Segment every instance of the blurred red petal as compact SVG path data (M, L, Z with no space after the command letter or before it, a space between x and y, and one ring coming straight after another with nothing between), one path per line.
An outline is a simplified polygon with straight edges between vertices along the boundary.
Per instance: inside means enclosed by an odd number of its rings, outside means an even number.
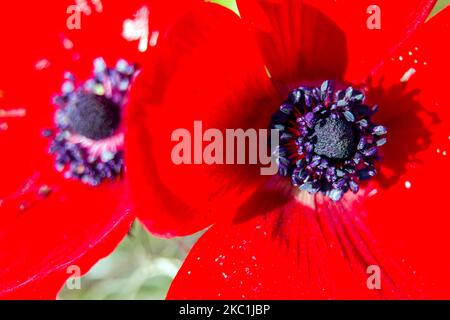
M394 298L421 296L411 281L415 279L413 275L402 274L400 269L384 255L375 243L363 223L360 203L351 197L344 201L336 204L328 201L314 203L312 196L306 196L301 200L309 206L305 206L294 200L282 207L263 215L259 215L243 223L230 226L215 225L203 236L193 248L173 283L168 295L169 299L342 299ZM369 277L373 271L367 272L369 266L379 266L381 270L381 290L370 290L367 284Z
M345 76L345 81L360 82L402 41L414 31L428 16L436 1L432 0L397 1L369 0L359 1L311 0L291 0L287 1L269 0L238 0L238 5L243 18L255 27L258 39L267 64L270 71L276 80L289 81L293 79L315 80L319 78L341 79ZM370 30L367 26L367 21L371 15L367 13L369 6L377 5L381 11L381 30Z
M448 184L450 180L448 151L450 151L450 101L448 93L449 55L449 47L443 40L450 30L450 9L447 8L424 25L414 37L399 49L373 79L370 99L380 104L379 121L389 127L388 142L385 147L381 173L382 179L378 192L368 203L371 222L378 238L384 242L393 251L393 255L405 260L423 279L423 284L430 297L445 298L450 297L450 259L446 253L449 245L448 232L450 217L445 202L448 195Z
M202 138L203 132L194 137L194 121L202 121L203 131L214 128L225 134L225 129L268 128L271 114L277 107L277 103L271 103L276 96L268 78L256 47L237 16L229 10L214 4L204 3L195 6L176 22L169 31L160 38L159 44L135 84L128 116L131 124L127 138L127 162L136 205L139 217L152 232L164 236L184 235L199 231L219 219L230 216L261 182L258 166L242 165L176 165L171 158L172 148L178 144L170 139L175 129L187 129L192 135L192 140Z
M138 63L142 55L138 50L138 43L126 41L122 36L122 28L124 19L132 19L134 14L144 3L132 0L125 4L114 1L104 1L102 11L92 10L90 15L82 15L81 30L68 30L66 26L66 8L75 1L30 2L25 6L18 2L8 2L0 13L0 29L2 33L2 44L9 49L2 52L0 84L0 146L4 154L0 159L0 172L2 179L0 186L0 242L2 249L0 255L0 298L54 298L66 279L70 276L65 270L71 265L78 265L84 274L94 263L111 252L126 234L134 217L129 211L129 201L125 182L106 184L98 188L88 187L77 181L67 181L53 169L53 158L48 152L49 140L41 136L42 130L53 127L54 107L51 102L53 94L59 93L65 71L72 71L81 82L92 73L92 59L102 55L106 58L108 64L114 63L121 57ZM45 195L47 187L51 189L51 194ZM4 33L12 28L14 32Z
M310 81L328 79L343 79L347 64L346 35L337 24L324 15L321 11L301 1L294 0L284 1L273 1L246 0L237 2L242 18L254 28L257 39L266 64L273 79L284 84L290 84L302 81Z
M92 72L92 60L102 55L108 64L115 64L120 57L132 62L138 62L144 57L138 50L138 43L126 41L122 36L123 20L132 18L136 11L147 3L141 0L132 0L122 4L115 1L103 1L102 11L97 12L91 3L91 15L81 14L81 30L69 30L66 25L68 5L73 5L76 1L68 0L55 2L46 0L27 4L12 1L3 5L0 14L0 29L3 47L9 49L2 51L0 83L0 148L10 156L0 158L0 171L4 182L0 186L0 196L20 187L21 182L32 174L35 168L47 158L48 140L41 137L42 130L53 126L54 108L52 101L53 95L60 92L64 71L72 71L79 81L84 81ZM29 161L32 154L34 161Z
M100 259L108 255L119 243L128 232L134 217L130 212L124 183L112 183L93 188L82 184L77 181L68 181L49 176L37 174L26 181L26 185L15 194L3 200L0 209L0 242L3 248L0 253L0 299L54 299L66 280L71 275L69 267L76 266L83 275Z

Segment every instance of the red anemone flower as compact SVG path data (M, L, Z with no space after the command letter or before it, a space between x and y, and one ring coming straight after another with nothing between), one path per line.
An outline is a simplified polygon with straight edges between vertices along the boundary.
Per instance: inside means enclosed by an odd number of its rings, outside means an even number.
M369 298L450 297L450 260L445 253L449 218L443 207L449 177L447 152L450 146L447 83L449 49L443 37L449 32L450 10L445 10L425 24L435 1L242 0L238 2L240 17L223 7L198 1L185 10L161 37L157 48L147 60L135 84L128 113L130 128L126 137L127 165L137 212L150 231L166 237L190 234L213 225L193 248L171 287L168 298L250 299L303 298ZM261 176L258 165L176 164L170 159L175 145L172 134L179 129L193 130L194 121L201 121L204 129L279 129L281 134L278 151L279 173L273 176ZM381 29L369 28L370 8L381 9ZM380 286L372 283L373 275L380 277ZM212 143L200 140L200 148Z
M0 299L20 299L55 298L65 280L75 272L86 273L93 264L111 252L127 233L135 217L132 213L124 177L123 150L124 123L122 116L127 100L129 88L136 71L132 63L138 63L151 39L138 46L148 28L142 1L66 1L10 1L0 7L0 25L2 46L0 64L0 144L2 152L0 165Z

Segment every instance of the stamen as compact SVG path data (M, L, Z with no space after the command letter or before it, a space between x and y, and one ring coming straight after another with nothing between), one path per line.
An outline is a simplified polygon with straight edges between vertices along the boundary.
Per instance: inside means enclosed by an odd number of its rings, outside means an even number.
M283 176L290 176L294 186L312 194L322 193L334 201L340 200L346 192L351 191L356 194L360 188L360 181L371 178L376 175L375 163L378 159L379 148L386 143L387 129L383 126L371 123L371 117L377 110L377 106L371 107L364 104L365 97L363 93L350 87L345 90L335 91L331 81L325 81L320 87L312 88L301 87L291 92L288 98L281 106L279 111L273 116L271 128L280 130L281 142L279 148L279 174Z

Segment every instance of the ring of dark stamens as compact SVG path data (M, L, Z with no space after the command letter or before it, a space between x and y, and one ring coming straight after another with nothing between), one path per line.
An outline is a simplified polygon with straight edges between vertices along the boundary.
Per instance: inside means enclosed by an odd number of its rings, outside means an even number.
M354 132L351 125L346 120L338 119L326 118L317 123L314 128L314 150L316 154L327 157L332 160L343 160L349 158L355 153L357 144Z
M113 101L103 96L99 96L92 93L81 92L77 94L77 96L66 108L66 114L69 124L70 130L78 134L93 140L101 140L112 136L118 128L121 120L120 109Z
M87 185L98 186L105 180L121 179L124 172L124 166L122 138L123 134L120 127L123 108L127 100L129 90L136 73L136 66L122 59L118 61L115 68L108 68L103 58L96 58L94 62L94 68L92 76L82 83L78 83L75 77L69 71L64 74L64 82L61 88L61 94L55 96L53 102L57 108L54 116L55 128L43 131L43 135L51 140L50 153L54 155L56 170L64 175L65 179L75 179ZM118 139L106 139L114 136ZM90 139L95 141L85 141Z
M278 155L279 175L289 177L293 185L300 190L314 194L321 193L334 201L339 201L349 190L356 194L359 190L361 181L371 178L376 175L375 162L379 160L378 153L379 148L386 143L386 137L387 129L383 126L374 124L371 119L377 110L377 106L370 107L364 103L365 97L363 93L350 87L344 90L335 90L332 81L326 81L319 87L301 87L292 91L272 118L271 128L280 131L280 143L278 147Z

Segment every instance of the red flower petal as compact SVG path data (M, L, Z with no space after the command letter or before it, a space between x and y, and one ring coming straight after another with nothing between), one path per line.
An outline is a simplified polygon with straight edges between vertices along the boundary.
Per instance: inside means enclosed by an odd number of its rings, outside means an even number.
M383 240L396 256L403 258L423 277L423 281L431 297L446 298L450 297L450 259L446 253L449 245L448 230L450 219L445 203L448 193L448 184L450 180L449 166L450 138L450 101L448 93L448 77L450 70L448 59L450 52L448 45L442 40L450 30L450 9L447 8L423 26L419 32L399 49L388 63L377 73L373 83L372 100L380 104L379 122L385 124L389 129L388 140L384 150L383 165L381 172L383 179L376 195L368 203L371 221L378 237ZM378 79L383 79L380 87Z
M246 32L239 18L232 12L216 4L203 3L195 6L176 22L168 32L161 37L159 45L135 85L129 115L130 128L127 139L127 163L139 217L152 232L165 236L186 235L202 229L224 216L229 216L251 193L261 180L257 166L233 165L175 165L171 158L172 148L178 144L170 139L176 129L187 129L192 135L192 140L202 138L203 132L194 137L194 121L202 121L203 131L214 127L224 133L226 129L267 128L273 111L279 101L271 103L275 95L255 46Z
M142 57L136 42L128 42L121 36L124 19L132 19L135 12L147 2L140 0L132 0L122 4L115 1L103 1L102 12L97 12L91 3L91 15L81 14L81 30L69 30L66 25L67 20L70 15L66 13L69 6L75 4L74 0L65 0L56 2L52 1L31 2L25 6L21 3L12 1L2 6L0 14L0 30L5 30L2 34L2 46L9 49L2 51L0 82L0 140L2 150L14 157L2 157L2 179L7 182L0 185L0 196L19 188L23 180L29 176L39 164L40 159L46 159L47 155L42 152L47 149L48 142L41 137L41 131L53 125L54 107L51 102L52 96L60 91L65 71L73 71L81 82L91 74L93 59L103 55L108 64L114 64L120 57L132 62L138 62ZM34 155L34 161L30 161L29 155ZM21 170L11 170L11 164L16 168ZM13 28L14 32L5 32Z
M274 79L288 82L293 80L342 79L345 72L345 80L356 82L363 80L369 73L389 52L394 47L414 30L419 24L425 20L433 7L435 0L391 1L374 0L354 1L316 0L291 0L287 1L269 0L238 0L238 5L243 18L254 26L267 65ZM376 4L381 10L381 30L371 30L367 27L368 7Z
M339 299L392 298L407 297L418 294L408 277L400 273L393 263L385 259L365 228L359 215L359 203L350 198L338 204L328 202L315 204L311 195L301 200L311 199L310 206L304 206L295 200L284 206L265 215L260 215L244 223L231 226L215 225L205 234L193 248L173 283L168 295L169 299L321 299L335 298ZM368 266L381 266L381 290L369 290L367 283L372 270L367 274Z
M369 88L369 100L380 103L380 122L389 121L389 142L385 149L382 185L375 189L367 189L363 205L369 210L369 223L380 246L388 250L379 255L358 218L364 211L355 200L345 211L320 205L314 213L290 204L263 217L257 214L255 219L233 226L214 226L200 240L190 254L172 286L168 298L268 298L367 298L377 293L389 298L398 296L390 289L401 288L405 294L415 297L417 288L428 298L448 298L450 285L449 280L450 261L446 255L448 244L447 234L449 222L448 214L443 208L442 202L446 195L449 178L447 153L449 144L449 131L448 96L446 92L446 77L449 73L448 48L441 40L448 31L450 11L447 9L421 28L420 32L396 53L394 61L387 64L372 82L377 85L380 77L385 79L378 91L374 86ZM382 291L369 292L364 286L364 269L369 263L382 267ZM399 267L382 257L392 256L395 262L404 261ZM398 85L401 78L407 83ZM416 71L407 73L413 66Z
M0 298L54 298L66 279L70 276L67 271L68 266L77 265L84 274L96 262L114 249L128 231L134 216L128 212L129 204L125 182L105 184L98 188L88 187L77 181L67 181L53 169L53 157L48 153L49 141L41 136L42 129L53 128L54 107L51 102L52 95L60 92L64 71L72 71L81 82L92 72L92 59L102 55L110 63L115 63L119 57L138 62L140 55L137 43L126 41L122 36L122 24L125 19L131 19L144 2L132 0L125 4L114 1L103 1L103 11L99 13L92 8L91 15L82 15L81 30L66 30L67 7L75 1L41 2L32 2L25 6L18 2L9 2L0 13L0 30L15 30L2 36L2 45L9 49L2 52L0 83L0 146L4 153L0 159L0 173L2 180L0 187L0 247Z
M345 44L346 39L345 34L337 25L320 11L301 1L247 1L238 1L239 9L243 19L251 24L255 29L257 38L267 66L273 79L286 84L298 83L300 81L310 81L328 79L342 79L346 70L347 60L347 52Z
M128 204L123 194L127 192L123 184L115 183L96 188L83 185L75 181L51 181L44 177L33 181L29 181L25 188L17 194L17 198L11 197L4 199L0 211L0 242L4 248L0 254L0 299L54 299L68 277L73 275L70 267L76 266L82 274L86 273L98 260L110 254L127 233L135 216L128 212ZM45 197L38 194L42 187L47 185L52 189L51 194Z

